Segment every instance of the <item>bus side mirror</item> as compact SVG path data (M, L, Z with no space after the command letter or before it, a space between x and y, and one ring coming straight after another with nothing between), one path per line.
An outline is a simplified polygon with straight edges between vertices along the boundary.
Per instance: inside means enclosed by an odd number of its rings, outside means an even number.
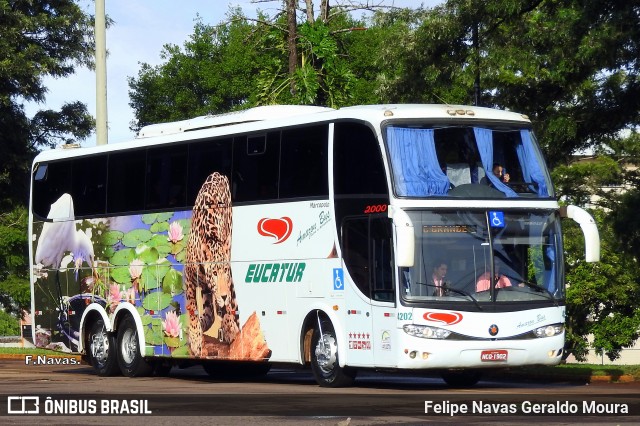
M570 218L580 225L585 238L585 260L588 262L596 262L600 260L600 244L599 233L595 221L591 215L583 209L573 205L560 207L560 216Z
M414 267L414 251L415 243L414 228L411 220L404 210L389 206L388 213L394 224L396 239L396 267Z

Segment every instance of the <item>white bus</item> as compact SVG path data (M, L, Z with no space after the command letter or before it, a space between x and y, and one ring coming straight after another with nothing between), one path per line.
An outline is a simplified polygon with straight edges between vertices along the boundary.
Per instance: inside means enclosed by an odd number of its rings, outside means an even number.
M587 262L599 259L599 236L592 217L576 206L560 207L528 118L517 113L467 106L431 105L379 105L334 109L304 106L264 106L240 112L144 127L134 141L87 148L70 147L40 153L33 162L30 208L33 340L37 346L82 354L101 376L167 374L172 366L201 363L209 374L266 372L273 363L309 365L319 385L332 387L350 385L358 369L434 370L450 385L473 385L483 369L557 363L562 360L565 331L565 291L560 217L574 218L584 231Z

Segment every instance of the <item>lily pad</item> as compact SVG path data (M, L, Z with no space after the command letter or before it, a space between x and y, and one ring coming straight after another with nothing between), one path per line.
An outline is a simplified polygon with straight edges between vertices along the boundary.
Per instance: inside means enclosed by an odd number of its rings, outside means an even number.
M105 232L100 240L100 244L108 246L112 246L118 243L123 237L124 233L120 231L114 230L106 232Z
M120 284L131 283L131 275L129 271L129 267L121 266L117 267L111 269L111 276L113 280Z
M160 311L168 307L172 300L172 296L160 291L156 291L146 296L143 301L143 307L147 310Z
M182 273L181 273L174 269L170 269L164 277L162 281L163 292L168 294L175 295L181 294L183 292L182 283Z
M128 266L134 258L135 254L135 250L131 248L127 248L125 249L119 250L109 259L111 264L118 266Z
M143 243L148 241L154 236L149 230L145 229L136 229L124 234L122 241L123 244L128 247L136 247Z
M156 222L151 225L150 230L151 232L155 233L159 233L168 231L169 227L169 223L167 222Z
M189 355L189 351L187 346L185 345L186 346L181 346L175 349L171 352L172 357L188 357Z
M158 288L160 285L160 281L157 276L155 268L145 267L140 278L140 284L145 291L149 291Z

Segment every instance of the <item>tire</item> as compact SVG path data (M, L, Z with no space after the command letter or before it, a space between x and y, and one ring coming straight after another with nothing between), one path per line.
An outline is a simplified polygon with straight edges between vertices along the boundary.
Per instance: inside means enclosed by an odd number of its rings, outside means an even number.
M314 377L319 386L324 387L330 387L334 388L352 386L357 372L354 368L340 367L338 356L338 344L335 332L330 322L324 320L321 325L323 334L321 340L320 329L315 329L313 333L311 345L311 365Z
M137 377L150 375L153 371L153 366L146 361L142 355L139 346L138 334L136 324L131 316L127 315L118 326L117 345L118 364L123 374L128 377Z
M100 318L91 325L90 331L87 340L87 350L90 363L93 367L98 375L104 377L112 376L121 373L117 362L116 347L116 340L113 334L107 331L103 320Z
M440 373L442 378L450 387L459 388L463 388L472 387L478 383L482 376L481 372L477 370L451 370Z

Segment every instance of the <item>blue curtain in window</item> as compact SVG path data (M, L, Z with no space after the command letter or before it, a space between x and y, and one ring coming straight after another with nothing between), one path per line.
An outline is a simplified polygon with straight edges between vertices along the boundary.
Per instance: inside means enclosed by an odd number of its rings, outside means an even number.
M518 197L517 193L499 180L493 173L493 134L491 130L482 128L474 128L474 132L478 148L486 177L496 189L504 193L508 197Z
M387 141L395 183L396 191L399 196L410 196L417 197L446 195L450 185L448 178L441 169L436 154L434 139L434 131L430 129L415 129L395 127L389 127L387 131Z
M557 290L556 279L556 263L555 250L553 246L546 246L545 253L548 259L551 264L551 269L548 274L546 278L547 278L546 283L547 289L551 294L555 294ZM554 237L549 239L554 240Z
M533 182L537 184L537 192L539 196L543 196L545 197L549 195L544 174L540 166L529 130L521 130L520 133L522 144L516 147L516 151L522 168L523 177L526 182Z

